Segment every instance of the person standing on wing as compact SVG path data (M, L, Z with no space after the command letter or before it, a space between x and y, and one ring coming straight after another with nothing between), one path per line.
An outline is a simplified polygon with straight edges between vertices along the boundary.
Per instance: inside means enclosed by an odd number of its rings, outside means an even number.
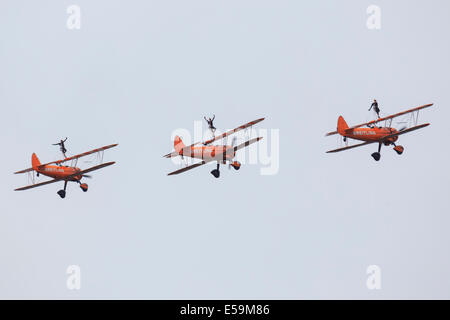
M214 136L216 129L213 124L214 118L215 120L215 115L213 115L213 119L204 117L205 120L208 124L209 128L211 131L213 135Z
M60 146L60 150L63 154L65 159L66 157L67 159L66 154L67 151L64 144L67 139L67 136L64 140L60 140L60 142L52 145L58 145Z
M369 111L373 108L376 113L377 113L378 119L380 119L380 110L378 106L377 100L375 98L374 101L370 107L368 111Z

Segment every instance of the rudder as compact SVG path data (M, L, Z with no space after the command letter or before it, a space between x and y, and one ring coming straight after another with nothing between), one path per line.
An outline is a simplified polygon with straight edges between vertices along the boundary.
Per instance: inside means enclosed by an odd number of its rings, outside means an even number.
M180 137L178 136L176 136L174 142L174 148L177 153L180 153L185 146Z
M41 162L40 161L35 153L33 153L32 156L32 168L35 170L37 170L37 167L41 166Z
M338 133L341 135L345 135L345 130L349 129L349 127L346 122L342 116L341 115L338 119L337 128Z

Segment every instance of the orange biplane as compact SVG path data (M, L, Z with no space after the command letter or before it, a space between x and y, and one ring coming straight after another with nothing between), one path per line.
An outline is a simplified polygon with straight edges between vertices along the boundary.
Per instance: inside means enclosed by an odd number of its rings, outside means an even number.
M381 156L380 153L382 145L388 146L393 145L396 152L400 155L404 152L404 147L395 143L398 139L398 136L407 133L426 127L430 124L428 123L417 125L419 111L432 106L434 104L427 104L392 115L365 123L350 127L347 124L342 116L339 117L337 124L337 131L327 133L326 136L337 134L343 135L344 142L348 143L347 138L363 141L363 143L347 146L333 150L327 151L327 153L334 153L374 143L378 143L378 152L372 153L372 157L377 161L379 161ZM398 130L392 127L391 127L393 119L407 114L411 114L411 119L415 126L409 127L406 126ZM377 123L385 120L385 127L378 127Z
M15 191L20 191L42 186L60 181L64 181L64 189L58 191L57 193L61 198L65 198L66 192L67 182L71 181L79 184L81 189L85 192L89 191L87 183L81 183L81 178L92 178L87 173L115 164L115 162L102 163L93 167L83 170L77 167L76 167L78 159L88 155L97 153L101 156L101 160L103 160L103 152L118 145L119 144L113 144L96 149L61 160L54 161L43 164L42 165L35 153L33 153L31 161L32 167L27 169L15 172L15 174L27 173L31 174L33 184L23 187L15 189ZM38 178L40 174L53 178L54 179L39 183L34 183L34 174L35 172ZM61 164L71 160L73 165L67 167Z
M221 161L224 165L229 161L229 167L233 167L235 170L239 170L241 166L240 162L234 160L237 151L254 143L262 139L262 137L254 138L236 146L235 145L236 138L232 140L232 145L209 145L216 141L227 137L232 134L248 128L264 120L266 118L261 118L243 125L204 142L197 142L186 147L179 136L176 136L174 142L174 147L175 151L163 156L167 158L177 157L177 156L201 159L202 161L167 174L170 175L175 175L187 171L205 164L209 162L217 161L217 168L211 171L211 173L215 178L219 178L220 174L219 167ZM203 146L195 146L199 144L203 144Z

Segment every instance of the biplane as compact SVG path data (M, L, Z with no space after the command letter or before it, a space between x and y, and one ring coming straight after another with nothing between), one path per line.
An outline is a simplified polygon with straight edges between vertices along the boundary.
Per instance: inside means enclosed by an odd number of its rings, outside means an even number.
M379 161L381 157L381 149L382 145L388 146L393 145L393 150L400 155L404 152L404 147L400 145L396 145L399 136L425 127L429 126L429 123L417 125L418 119L419 111L432 106L434 104L427 104L388 116L380 118L379 119L349 127L342 116L338 117L337 127L337 131L327 133L326 136L338 134L342 136L345 143L348 144L348 139L353 139L363 141L363 143L347 146L333 150L327 151L327 153L332 153L339 152L375 143L378 143L378 151L371 154L375 161ZM407 114L411 115L411 121L414 125L408 128L408 126L404 126L398 130L392 127L392 120L399 117ZM377 125L381 121L385 121L385 125L382 127Z
M38 187L53 183L60 182L58 181L64 182L64 188L56 193L62 198L65 198L66 194L66 189L68 181L78 183L83 192L88 192L88 184L80 182L82 178L92 178L88 173L114 164L116 162L110 162L104 163L82 170L76 166L79 158L97 153L102 163L103 161L103 154L105 150L112 148L119 144L113 144L73 156L58 160L42 164L35 153L32 154L31 161L32 167L27 169L15 172L17 174L28 173L32 181L32 184L27 186L15 189L15 191L20 191ZM38 177L42 175L52 178L51 180L39 183L35 183L35 178L34 173ZM67 166L62 164L71 160L71 165Z
M211 171L211 173L215 178L219 178L220 174L219 168L221 163L225 164L229 162L229 168L233 167L235 170L239 170L241 166L240 162L234 160L237 151L261 140L262 137L253 138L236 146L236 137L233 138L231 145L212 145L213 142L223 139L242 130L249 128L265 119L264 117L247 123L234 129L212 138L203 142L196 142L186 147L179 136L176 136L174 142L174 149L176 150L162 157L168 158L181 156L181 158L188 157L201 160L202 161L167 174L170 175L176 175L198 167L210 162L217 161L217 168Z

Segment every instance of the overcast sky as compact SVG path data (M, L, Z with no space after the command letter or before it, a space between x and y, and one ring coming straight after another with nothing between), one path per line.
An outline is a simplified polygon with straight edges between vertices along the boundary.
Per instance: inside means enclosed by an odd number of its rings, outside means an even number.
M204 0L174 1L0 1L0 116L2 151L0 177L0 298L47 298L252 299L335 299L450 298L449 207L448 139L450 52L449 1L360 1L208 1ZM267 118L254 129L267 129L269 136L253 149L267 145L280 148L272 159L279 159L279 170L272 175L262 175L263 163L245 165L238 171L222 168L219 180L210 174L213 164L173 177L165 174L180 167L161 156L173 150L172 134L178 129L194 130L195 121L216 114L215 125L222 131L261 117ZM432 102L435 106L420 113L419 123L430 122L432 126L401 137L398 142L406 148L400 157L389 147L383 147L380 163L372 160L373 145L336 154L324 153L341 145L337 137L324 137L325 132L335 130L338 116L342 114L350 125L369 120L374 116L367 110L375 97L384 115ZM61 158L58 148L50 145L65 137L70 155L117 142L120 146L105 153L105 161L117 161L116 165L94 172L86 194L74 183L69 184L64 201L57 194L62 182L22 192L12 191L28 183L26 175L11 174L30 166L31 154L35 151L43 163ZM81 267L81 290L68 290L66 268L72 264ZM381 268L381 290L368 290L366 268L372 264ZM67 29L67 8L75 3L81 10L81 29ZM373 4L381 8L381 29L369 30L367 8ZM92 165L87 157L77 163L82 169ZM279 139L269 137L272 130L279 133Z

